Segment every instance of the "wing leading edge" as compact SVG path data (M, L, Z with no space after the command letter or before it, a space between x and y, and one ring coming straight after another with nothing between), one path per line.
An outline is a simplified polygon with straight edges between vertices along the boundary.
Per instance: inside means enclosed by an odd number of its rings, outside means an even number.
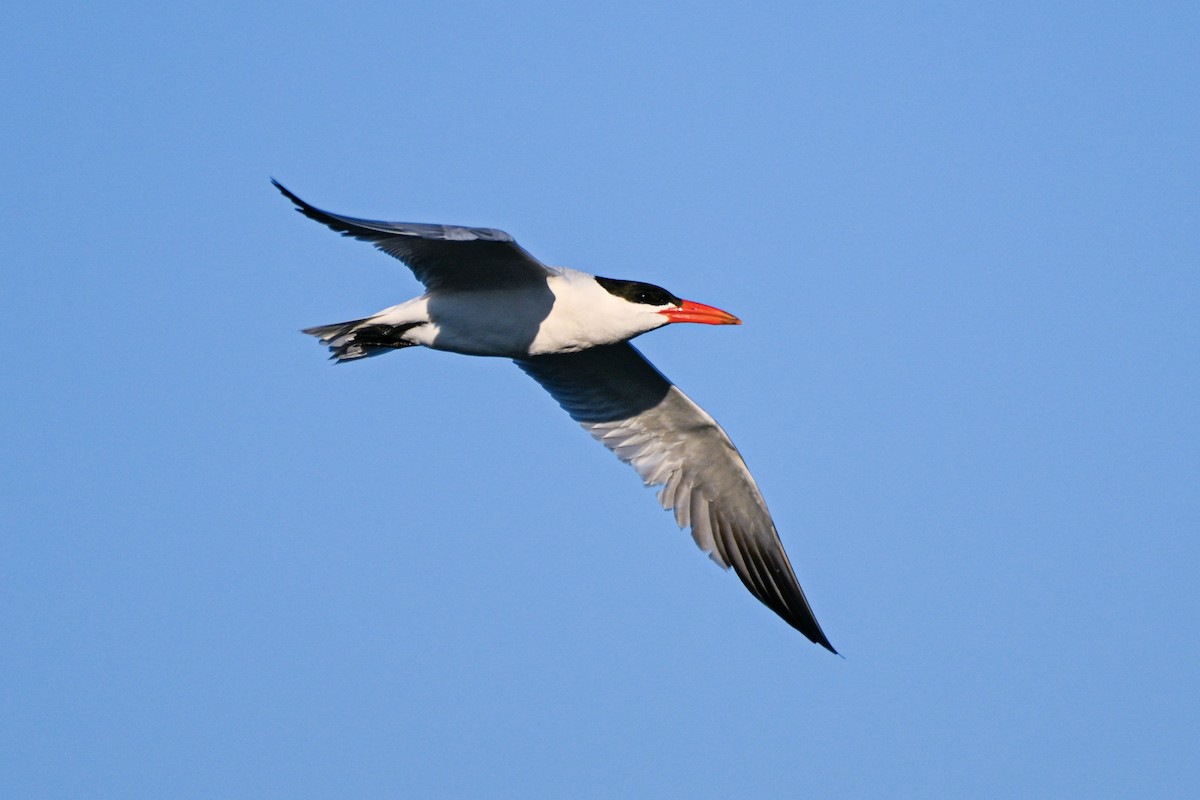
M510 235L501 230L429 224L375 221L334 214L315 207L298 197L273 178L272 184L296 206L298 212L346 236L369 242L407 265L428 291L454 290L500 289L544 280L554 273L515 242Z

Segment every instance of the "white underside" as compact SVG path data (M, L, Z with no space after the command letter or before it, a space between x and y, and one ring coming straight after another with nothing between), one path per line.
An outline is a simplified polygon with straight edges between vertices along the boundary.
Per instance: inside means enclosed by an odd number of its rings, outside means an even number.
M563 268L543 285L500 290L460 292L443 291L427 294L383 310L365 320L363 324L407 325L421 322L403 335L406 341L433 349L472 355L516 358L557 353L567 353L626 340L669 323L667 319L650 306L639 306L614 297L597 284L590 275Z

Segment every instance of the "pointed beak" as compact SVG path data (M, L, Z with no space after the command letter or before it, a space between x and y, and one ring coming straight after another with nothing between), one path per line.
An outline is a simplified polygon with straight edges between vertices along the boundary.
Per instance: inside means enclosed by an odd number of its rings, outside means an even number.
M730 324L736 325L741 324L741 320L729 313L720 309L691 301L684 300L679 308L670 308L657 312L668 318L671 323L684 322L721 325Z

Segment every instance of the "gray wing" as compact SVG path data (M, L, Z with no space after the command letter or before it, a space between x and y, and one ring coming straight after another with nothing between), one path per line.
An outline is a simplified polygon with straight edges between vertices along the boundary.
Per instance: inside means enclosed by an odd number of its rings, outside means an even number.
M379 249L405 263L427 290L504 288L528 282L544 281L553 272L516 243L510 235L500 230L414 223L372 221L333 214L308 204L273 179L272 184L296 206L299 213L347 236L372 243Z
M697 544L724 568L732 567L752 594L811 640L836 653L819 625L794 574L764 500L740 454L717 422L653 367L631 344L621 343L572 353L534 357L514 362L544 387L577 422L622 460L635 468L648 486L662 486L659 497L665 509L673 509L679 527L689 527Z

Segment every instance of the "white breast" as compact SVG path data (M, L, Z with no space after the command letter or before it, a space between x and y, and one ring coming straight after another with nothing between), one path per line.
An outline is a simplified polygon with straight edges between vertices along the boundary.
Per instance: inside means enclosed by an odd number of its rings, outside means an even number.
M640 307L614 296L600 286L592 275L567 268L558 268L559 274L549 279L548 284L555 298L553 311L541 324L537 335L531 345L530 355L577 352L591 347L618 343L667 324L667 319L655 313L648 307Z

